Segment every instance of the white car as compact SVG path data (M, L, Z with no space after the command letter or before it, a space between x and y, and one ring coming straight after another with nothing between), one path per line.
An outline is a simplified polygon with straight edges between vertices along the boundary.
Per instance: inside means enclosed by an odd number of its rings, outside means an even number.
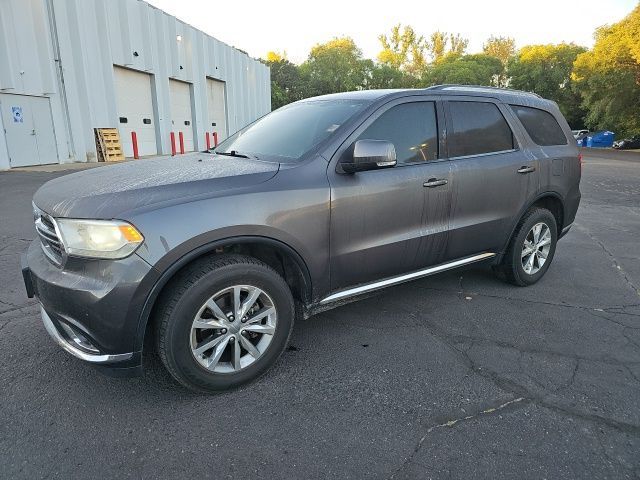
M577 139L582 136L589 133L589 130L583 129L579 129L581 130L572 130L572 133L575 139Z

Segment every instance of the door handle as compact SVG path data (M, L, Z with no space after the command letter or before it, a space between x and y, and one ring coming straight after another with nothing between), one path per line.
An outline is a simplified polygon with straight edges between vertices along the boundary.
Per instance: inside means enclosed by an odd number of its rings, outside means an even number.
M445 179L440 179L432 178L423 184L424 187L428 187L430 188L445 185L449 182Z
M535 167L529 166L523 166L517 170L518 173L523 174L531 173L535 171Z

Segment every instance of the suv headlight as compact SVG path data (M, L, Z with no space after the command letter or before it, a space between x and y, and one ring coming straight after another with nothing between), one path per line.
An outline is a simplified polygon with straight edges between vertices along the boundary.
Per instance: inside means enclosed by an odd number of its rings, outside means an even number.
M89 220L57 218L57 223L65 250L69 255L83 257L117 259L123 258L134 252L144 239L141 233L132 225L123 221Z

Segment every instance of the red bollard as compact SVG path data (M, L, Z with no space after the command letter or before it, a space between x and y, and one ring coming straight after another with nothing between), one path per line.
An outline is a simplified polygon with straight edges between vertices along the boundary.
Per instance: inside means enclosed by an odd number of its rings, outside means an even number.
M185 153L184 146L184 142L183 133L181 132L179 132L179 137L180 153L183 154Z
M217 132L213 132L214 144L215 147L219 146L218 145L218 137Z
M176 147L175 136L174 132L170 132L171 148L171 155L174 156L176 155Z
M137 140L137 136L136 132L132 131L131 133L133 150L133 155L134 159L139 159L138 145Z
M210 142L210 136L209 132L206 132L205 136L206 142L206 147L208 151L211 147Z

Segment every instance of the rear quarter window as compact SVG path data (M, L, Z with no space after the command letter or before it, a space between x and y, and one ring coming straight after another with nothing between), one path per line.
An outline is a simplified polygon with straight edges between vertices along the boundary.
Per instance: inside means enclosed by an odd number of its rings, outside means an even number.
M531 138L537 145L546 146L567 145L567 139L562 129L553 115L543 110L535 108L516 105L510 105Z

